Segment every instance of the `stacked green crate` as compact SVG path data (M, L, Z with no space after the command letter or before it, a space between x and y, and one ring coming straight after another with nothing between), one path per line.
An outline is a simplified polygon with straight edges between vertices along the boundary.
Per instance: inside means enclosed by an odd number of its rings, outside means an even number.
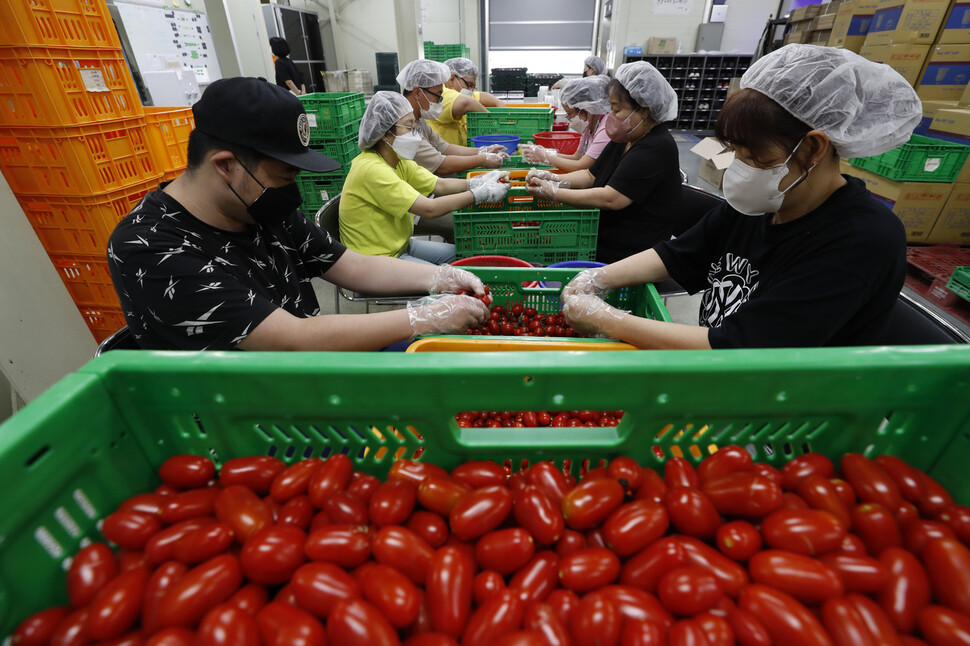
M310 216L341 191L352 160L360 152L357 146L360 122L365 110L364 93L314 93L300 96L310 122L310 147L321 152L341 164L341 169L326 173L315 173L303 172L298 176L297 183L304 201L303 210Z
M554 111L553 107L519 108L497 108L489 107L486 112L471 112L466 115L467 123L467 145L474 146L473 136L500 134L507 135L519 135L522 139L521 143L531 143L535 133L551 131L554 118Z
M452 58L467 57L471 54L469 48L462 44L436 44L431 41L424 41L424 57L429 60L433 60L443 62Z

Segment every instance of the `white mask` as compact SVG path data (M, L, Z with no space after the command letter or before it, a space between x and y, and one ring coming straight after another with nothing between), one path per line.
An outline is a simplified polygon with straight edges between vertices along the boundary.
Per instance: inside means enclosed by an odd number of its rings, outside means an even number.
M429 101L429 108L421 108L421 114L422 118L428 121L433 121L439 118L443 109L443 102L433 103L428 97L430 93L422 90L422 93L425 94L425 99Z
M413 160L422 140L420 135L412 133L402 135L398 135L390 145L399 158L409 160Z
M800 146L801 141L783 163L764 169L751 166L736 158L725 171L723 179L723 190L725 198L731 207L743 214L753 216L776 212L781 208L786 194L803 181L814 168L814 164L784 191L778 189L780 183L790 172L787 164Z
M474 97L474 92L468 88L464 88L460 90L460 94L472 97Z
M588 123L581 119L579 115L578 115L569 119L570 127L573 130L577 132L582 133L586 131L588 127Z

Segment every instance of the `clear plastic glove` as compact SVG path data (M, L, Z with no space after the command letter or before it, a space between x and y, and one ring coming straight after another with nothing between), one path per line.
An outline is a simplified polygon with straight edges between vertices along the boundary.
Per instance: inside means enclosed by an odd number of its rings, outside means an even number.
M604 337L609 336L603 330L610 320L621 320L628 313L611 306L594 294L582 293L575 293L568 295L562 294L563 312L567 322L578 331L591 335Z
M529 193L537 197L544 198L553 201L557 201L557 193L560 188L569 188L571 184L567 181L551 181L539 179L535 179L527 184L527 189Z
M510 176L509 171L503 171L493 170L488 172L484 173L468 178L468 186L469 190L476 188L487 182L507 182Z
M591 294L600 297L604 296L608 289L605 280L606 273L604 268L598 267L583 270L576 275L564 288L562 294L563 298L577 294Z
M505 160L509 159L509 156L506 152L498 153L485 152L487 153L483 153L485 160L482 165L488 168L499 168Z
M485 295L483 283L480 278L468 271L451 265L439 265L434 270L429 280L427 290L429 294L455 293L463 289L481 296Z
M547 148L536 145L526 144L521 147L524 159L530 163L552 165L551 159L559 154L555 148Z
M546 170L530 169L526 176L526 183L531 184L533 180L559 181L559 175Z
M477 327L490 317L490 309L481 301L468 295L444 295L427 297L407 304L407 310L413 336L444 333L463 332L470 327Z
M486 146L481 147L478 149L484 153L491 153L504 154L507 159L509 155L506 148L503 144L494 144Z
M475 203L490 202L494 203L503 201L509 189L509 184L504 182L486 182L475 188L470 189L475 199Z

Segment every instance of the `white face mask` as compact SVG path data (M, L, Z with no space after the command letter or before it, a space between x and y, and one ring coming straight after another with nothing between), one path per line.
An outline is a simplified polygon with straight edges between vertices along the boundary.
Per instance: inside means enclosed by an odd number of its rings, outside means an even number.
M803 181L814 168L814 164L784 191L778 189L781 182L790 172L787 164L800 146L801 140L785 161L778 165L763 169L750 166L736 158L725 171L723 181L723 190L725 198L731 207L743 214L753 216L776 212L781 208L786 194Z
M412 133L402 135L398 135L390 145L399 158L409 160L413 160L422 140L420 135Z
M474 97L474 92L468 88L464 88L460 90L460 94L472 97Z
M571 118L570 117L569 121L571 129L577 132L582 133L586 131L588 127L588 123L581 119L579 115L576 116Z
M429 103L429 108L421 108L421 114L423 119L431 121L437 120L441 115L443 108L443 102L432 103L428 96L430 94L422 90L422 93L425 94L425 98Z

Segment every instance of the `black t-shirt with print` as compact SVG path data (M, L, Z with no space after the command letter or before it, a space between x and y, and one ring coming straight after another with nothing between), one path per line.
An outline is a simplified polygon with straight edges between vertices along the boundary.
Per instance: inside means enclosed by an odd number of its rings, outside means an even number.
M322 276L342 255L346 248L296 210L275 226L256 226L238 233L217 229L197 219L169 195L160 190L149 193L117 226L111 235L107 251L110 273L128 325L135 339L143 349L231 350L278 307L298 317L305 318L319 314L319 306L310 279Z
M633 202L626 207L618 210L601 209L597 246L597 261L611 263L649 248L671 236L674 218L681 201L681 183L677 145L665 125L659 124L632 145L624 155L625 143L609 142L589 170L594 177L594 187L610 186Z
M684 235L655 247L671 277L691 293L704 290L698 324L710 328L709 340L713 348L845 346L881 344L889 323L889 316L905 280L905 230L899 219L885 206L872 197L861 180L847 177L847 183L814 211L792 222L771 225L771 215L746 216L725 204L710 212Z

